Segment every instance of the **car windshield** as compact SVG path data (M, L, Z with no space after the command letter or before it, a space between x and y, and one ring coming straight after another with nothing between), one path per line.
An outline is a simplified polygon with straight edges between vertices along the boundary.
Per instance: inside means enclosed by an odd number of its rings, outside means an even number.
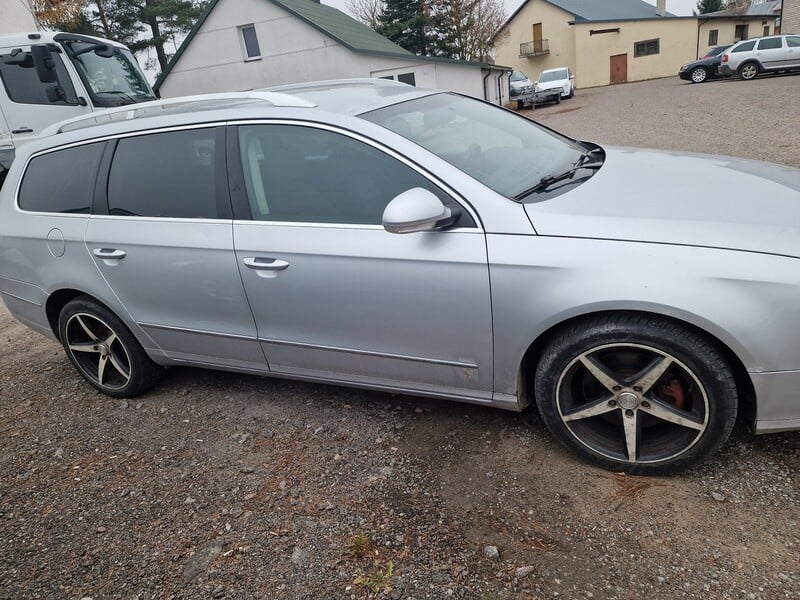
M575 163L584 151L575 141L543 127L526 118L487 103L454 94L440 93L408 101L362 114L361 117L384 127L418 144L499 193L511 198L516 198L537 185L543 178L560 173Z
M114 106L154 100L155 96L132 55L127 49L115 48L111 56L103 56L95 52L91 44L79 41L67 42L72 52L71 57L93 100L98 106Z
M512 82L523 81L527 79L527 76L523 73L517 70L513 71L510 77L510 81Z
M561 69L555 71L543 72L540 76L538 82L547 82L551 81L567 79L566 69Z

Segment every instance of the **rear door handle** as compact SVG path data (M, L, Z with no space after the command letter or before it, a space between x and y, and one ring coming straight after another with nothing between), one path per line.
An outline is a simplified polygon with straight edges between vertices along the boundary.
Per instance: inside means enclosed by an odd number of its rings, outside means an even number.
M33 133L33 129L32 128L23 126L23 127L11 131L12 134Z
M115 260L121 259L125 257L127 253L125 251L109 248L97 248L92 251L95 256L102 259L107 259Z
M287 269L290 265L287 261L279 259L258 257L249 257L241 259L248 268L261 271L279 271Z

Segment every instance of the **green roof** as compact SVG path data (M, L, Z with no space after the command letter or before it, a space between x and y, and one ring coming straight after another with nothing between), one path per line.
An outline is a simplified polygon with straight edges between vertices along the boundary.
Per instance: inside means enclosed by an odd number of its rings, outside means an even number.
M318 3L314 0L270 0L275 4L283 8L323 33L335 39L347 48L360 53L401 55L403 57L409 57L414 55L365 25L336 8Z
M416 55L406 50L338 9L320 3L315 0L264 0L272 2L324 34L332 38L354 52L430 62L437 62L509 70L510 68L486 63L445 58ZM206 9L192 29L155 83L154 88L157 91L220 0L211 0Z

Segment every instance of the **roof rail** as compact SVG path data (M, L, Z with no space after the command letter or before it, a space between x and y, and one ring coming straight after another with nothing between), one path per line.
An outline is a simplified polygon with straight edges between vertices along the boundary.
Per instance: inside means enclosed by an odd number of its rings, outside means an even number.
M327 89L339 87L351 87L355 85L382 87L402 86L411 87L411 86L402 82L376 77L371 78L358 78L327 80L304 82L264 88L258 91L272 92L313 91L320 89Z
M314 108L315 104L306 100L284 93L261 91L248 91L244 92L217 93L171 98L134 104L93 112L53 124L42 131L42 137L76 130L106 123L156 116L169 109L186 108L206 108L211 109L224 106L232 101L260 101L278 107Z

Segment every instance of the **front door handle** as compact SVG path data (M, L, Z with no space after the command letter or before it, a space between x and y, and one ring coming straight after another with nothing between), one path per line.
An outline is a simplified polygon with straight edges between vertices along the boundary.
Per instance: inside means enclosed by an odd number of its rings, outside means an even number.
M284 260L271 258L253 257L248 257L243 259L243 263L249 268L261 271L279 271L287 269L289 267L289 263Z
M33 129L29 127L24 126L22 127L11 131L12 134L33 133Z
M127 253L125 251L109 248L97 248L93 250L94 257L95 256L102 259L110 260L117 260L121 259L125 257Z

